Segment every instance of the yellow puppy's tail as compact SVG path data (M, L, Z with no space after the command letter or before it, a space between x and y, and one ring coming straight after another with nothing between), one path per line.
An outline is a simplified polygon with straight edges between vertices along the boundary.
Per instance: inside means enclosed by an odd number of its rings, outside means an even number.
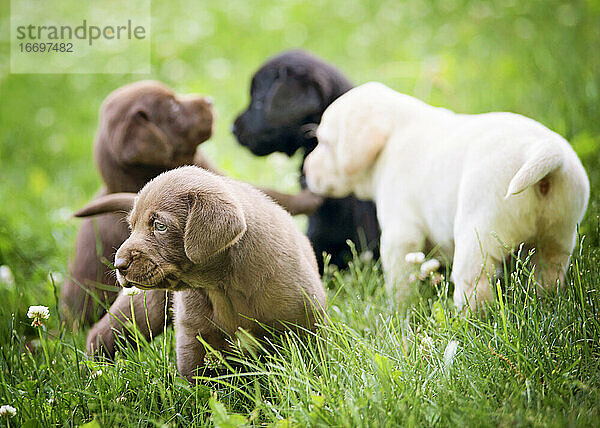
M523 165L512 178L509 184L505 199L520 193L544 179L550 173L561 167L564 161L564 155L559 145L551 141L547 141L539 144L532 149L529 156ZM545 183L543 194L547 193L549 184Z

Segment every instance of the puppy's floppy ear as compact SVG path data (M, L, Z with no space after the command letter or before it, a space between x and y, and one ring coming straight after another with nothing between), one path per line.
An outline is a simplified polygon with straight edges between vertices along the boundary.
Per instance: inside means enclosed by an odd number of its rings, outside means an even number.
M201 264L211 257L235 244L243 235L247 228L243 210L237 201L230 194L224 193L200 194L192 194L188 196L189 208L184 235L184 249L187 257L196 264Z
M166 159L170 159L173 153L173 147L169 144L167 135L152 121L149 112L144 109L134 109L115 127L111 137L111 144L114 155L118 159L123 163L128 165L137 164L160 165L164 164Z
M390 114L385 108L377 104L369 102L361 105L349 105L342 113L340 124L339 140L337 144L337 155L339 166L346 175L352 175L369 166L373 163L389 137L391 126Z

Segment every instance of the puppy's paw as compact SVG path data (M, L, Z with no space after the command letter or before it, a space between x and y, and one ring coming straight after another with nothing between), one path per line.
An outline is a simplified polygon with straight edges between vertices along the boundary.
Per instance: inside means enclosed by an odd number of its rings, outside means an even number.
M115 350L115 340L114 333L110 327L95 325L89 332L86 341L86 348L88 356L97 356L102 355L110 358L114 356Z
M290 208L290 212L292 215L303 214L309 215L315 212L319 208L320 208L324 201L324 198L311 192L310 190L306 189L294 196L293 201Z

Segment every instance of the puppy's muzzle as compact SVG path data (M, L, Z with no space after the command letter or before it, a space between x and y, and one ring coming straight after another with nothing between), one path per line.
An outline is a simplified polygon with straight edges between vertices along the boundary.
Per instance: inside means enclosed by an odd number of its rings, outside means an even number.
M116 258L115 261L114 265L117 270L123 275L126 275L128 269L131 263L131 261L127 259L123 258Z
M306 178L306 182L309 189L313 192L318 194L325 193L330 190L329 186L325 186L323 178L317 173L310 173L314 170L310 167L307 167L307 163L311 160L307 158L303 166L303 172Z
M122 257L117 257L115 260L114 265L117 271L117 279L119 283L122 287L128 287L126 288L133 286L124 278L127 274L127 270L128 270L131 264L131 259L126 258Z
M235 120L231 127L231 132L236 138L240 143L242 145L247 147L249 143L248 133L245 126L244 121L243 114Z
M126 279L127 274L135 257L140 255L139 251L127 251L123 253L119 251L115 254L114 266L116 269L116 274L117 280L120 286L127 288L135 285Z

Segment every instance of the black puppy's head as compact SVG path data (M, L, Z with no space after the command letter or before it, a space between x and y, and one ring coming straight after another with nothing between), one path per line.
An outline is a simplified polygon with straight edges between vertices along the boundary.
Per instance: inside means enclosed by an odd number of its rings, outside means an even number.
M291 156L302 146L308 154L316 145L316 140L311 132L310 124L318 124L322 114L329 104L353 86L336 68L301 50L293 50L281 54L267 61L254 75L251 85L251 101L247 109L236 118L232 131L240 143L260 157L278 151Z

